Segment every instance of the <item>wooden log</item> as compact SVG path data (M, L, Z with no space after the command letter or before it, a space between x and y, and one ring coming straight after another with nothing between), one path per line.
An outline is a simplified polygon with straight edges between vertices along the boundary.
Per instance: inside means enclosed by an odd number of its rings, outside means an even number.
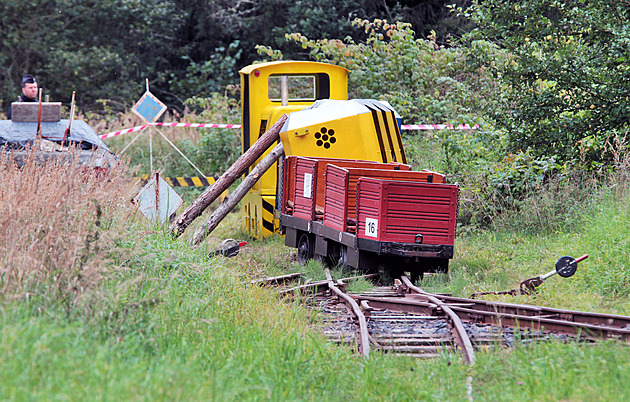
M169 229L170 233L176 237L180 236L193 221L195 219L202 214L205 209L242 175L246 172L249 167L275 142L279 139L279 132L287 118L287 115L282 115L277 122L258 139L228 170L207 189L176 219Z
M240 201L255 184L259 179L284 153L282 144L278 144L268 155L263 158L237 188L234 192L227 197L224 201L214 212L206 223L198 228L194 234L190 244L194 245L199 244L208 234L212 232L225 217Z

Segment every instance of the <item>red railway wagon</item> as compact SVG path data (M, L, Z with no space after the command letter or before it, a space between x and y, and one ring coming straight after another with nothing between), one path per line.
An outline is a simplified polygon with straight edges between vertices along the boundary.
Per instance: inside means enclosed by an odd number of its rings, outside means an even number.
M290 156L284 160L283 188L287 190L283 194L283 205L293 209L291 215L312 220L323 215L325 187L325 172L329 164L342 167L375 169L384 170L397 170L408 171L412 169L409 165L398 163L383 163L370 161L327 158L317 158Z
M283 172L283 189L280 225L285 234L285 245L297 248L298 260L303 263L313 257L332 265L341 265L365 270L390 272L394 275L407 271L415 278L426 272L447 272L449 261L453 256L457 210L458 189L456 185L446 184L444 175L429 171L411 171L408 165L392 163L388 164L355 160L290 157L285 160Z

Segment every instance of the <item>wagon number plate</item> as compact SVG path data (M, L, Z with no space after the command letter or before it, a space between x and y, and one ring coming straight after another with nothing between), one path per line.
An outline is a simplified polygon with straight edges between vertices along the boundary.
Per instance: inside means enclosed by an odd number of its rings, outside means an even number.
M312 194L312 179L313 175L309 173L305 173L304 176L304 182L303 197L306 198L311 198Z
M378 227L378 219L366 218L365 233L366 236L374 237L375 238L377 237Z

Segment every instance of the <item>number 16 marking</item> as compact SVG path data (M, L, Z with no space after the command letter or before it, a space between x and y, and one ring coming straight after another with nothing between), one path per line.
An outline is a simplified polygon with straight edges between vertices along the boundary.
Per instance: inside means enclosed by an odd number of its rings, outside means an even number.
M378 219L366 218L365 234L366 236L375 237L379 237L377 236L378 228Z

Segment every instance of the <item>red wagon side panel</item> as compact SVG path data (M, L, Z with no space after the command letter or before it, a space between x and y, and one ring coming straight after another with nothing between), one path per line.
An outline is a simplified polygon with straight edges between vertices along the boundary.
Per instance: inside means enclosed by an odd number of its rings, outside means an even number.
M330 163L340 167L364 168L394 171L409 171L411 166L394 162L385 164L380 162L346 159L293 156L287 156L284 161L283 191L283 213L294 214L294 205L298 217L311 220L321 218L320 214L324 212L325 180L325 170ZM310 197L304 193L305 185L308 191ZM354 217L354 203L351 208ZM311 171L314 164L315 170ZM299 181L300 187L296 187Z
M416 182L426 182L435 179L443 180L444 176L439 174L427 171L399 171L377 169L357 168L345 167L349 174L348 179L348 191L347 195L348 205L347 204L348 213L347 217L353 220L357 219L356 210L357 212L357 183L360 178L365 177L387 180L407 181Z
M383 201L383 188L380 184L380 181L369 181L361 180L361 185L360 202L358 202L358 211L357 216L360 221L362 216L363 225L359 224L358 234L364 234L361 237L374 240L380 240L383 227L382 223L383 209L387 205Z
M315 200L317 184L317 161L312 159L304 158L297 158L295 162L294 173L294 201L293 216L309 220L315 220Z
M380 241L410 243L419 242L423 244L446 245L454 245L457 209L457 200L458 188L454 185L394 181L373 179L363 177L358 180L357 198L358 226L357 237Z
M326 169L325 178L325 196L324 217L323 222L325 226L341 231L347 231L347 226L348 200L347 201L348 187L348 173L346 169L340 168L334 165L329 164Z
M333 165L345 169L353 168L363 169L393 171L411 171L411 165L402 164L395 162L389 163L385 163L370 161L344 159L326 158L310 158L318 161L317 176L318 176L317 185L317 204L322 207L324 206L324 201L323 196L325 193L325 173L328 165ZM356 179L354 188L356 189Z

